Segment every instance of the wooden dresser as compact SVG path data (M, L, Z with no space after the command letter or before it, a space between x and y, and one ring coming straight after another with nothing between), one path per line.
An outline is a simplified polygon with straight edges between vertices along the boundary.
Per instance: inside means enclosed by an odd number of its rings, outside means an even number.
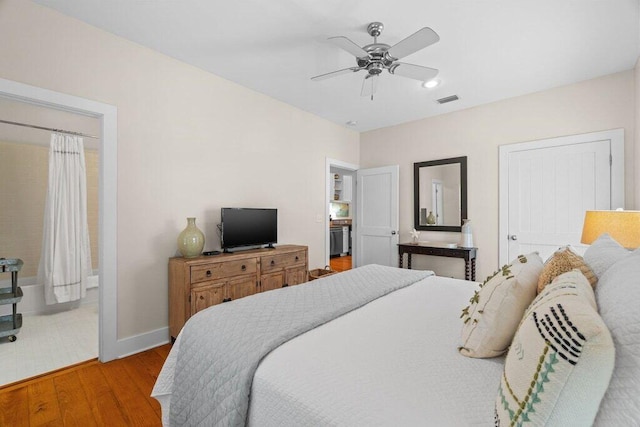
M272 249L259 249L192 258L175 257L169 259L169 323L171 338L175 339L187 320L197 312L213 305L248 296L257 293L306 282L308 271L308 250L307 246L291 245L282 245Z

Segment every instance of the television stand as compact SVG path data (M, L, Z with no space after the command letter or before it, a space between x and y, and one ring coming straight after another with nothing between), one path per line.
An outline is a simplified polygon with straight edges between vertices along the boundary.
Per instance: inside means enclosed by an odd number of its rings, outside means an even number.
M281 245L272 249L262 248L221 254L217 256L203 256L192 258L174 257L169 260L169 327L171 339L175 339L187 320L197 312L211 306L270 290L297 285L307 281L308 263L308 247L297 245Z

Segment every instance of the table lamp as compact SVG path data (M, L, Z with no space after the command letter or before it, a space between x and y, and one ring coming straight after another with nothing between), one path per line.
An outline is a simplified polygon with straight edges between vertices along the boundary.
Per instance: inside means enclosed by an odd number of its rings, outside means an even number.
M629 249L634 249L640 247L640 211L626 211L622 210L608 211L595 211L586 211L581 239L581 243L587 244L591 244L602 234L607 233L622 246Z

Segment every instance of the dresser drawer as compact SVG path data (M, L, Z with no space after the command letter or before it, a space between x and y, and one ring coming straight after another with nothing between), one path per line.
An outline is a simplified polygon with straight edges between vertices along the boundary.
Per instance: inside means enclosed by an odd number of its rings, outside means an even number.
M241 260L221 262L194 266L191 266L191 284L246 274L257 273L257 258L250 258Z
M261 271L264 272L276 271L287 267L306 264L306 251L297 251L289 253L262 257L261 262Z

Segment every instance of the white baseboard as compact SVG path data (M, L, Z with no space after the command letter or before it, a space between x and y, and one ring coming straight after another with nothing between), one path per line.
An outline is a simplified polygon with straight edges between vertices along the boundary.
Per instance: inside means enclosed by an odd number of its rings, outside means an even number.
M142 352L146 350L166 344L170 342L169 333L169 327L165 327L142 334L117 340L117 357L121 358Z

